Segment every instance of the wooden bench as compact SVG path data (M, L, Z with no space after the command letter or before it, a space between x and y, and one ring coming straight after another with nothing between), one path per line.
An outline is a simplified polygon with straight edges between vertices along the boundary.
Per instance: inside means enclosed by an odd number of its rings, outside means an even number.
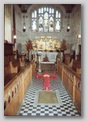
M77 74L81 75L81 62L77 60L73 60L73 58L70 63L69 62L68 67L72 68Z
M75 60L74 59L72 68L75 72L77 68L81 68L81 62L77 60Z
M76 68L76 73L79 75L81 75L81 68Z
M20 58L19 57L19 61L20 67L26 66L25 65L25 61Z
M16 66L15 68L12 64L12 62L8 62L10 63L7 65L5 65L4 70L4 85L6 85L14 76L15 78L15 76L18 72L18 67Z
M20 67L24 66L25 64L25 62L20 59L22 58L16 59L15 60L14 55L8 55L4 57L4 66L8 65L10 61L11 63L12 61L12 65L15 67L18 67L18 71L20 71Z
M73 64L73 60L74 62L73 58L70 63L69 62L68 67L72 68Z

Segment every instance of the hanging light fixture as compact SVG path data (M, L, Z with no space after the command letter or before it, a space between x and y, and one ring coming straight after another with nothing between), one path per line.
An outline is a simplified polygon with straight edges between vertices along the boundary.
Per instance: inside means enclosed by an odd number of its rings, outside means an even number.
M24 22L23 31L24 33L26 31L26 27Z
M70 16L68 12L67 21L67 32L71 31L70 30L69 20Z
M23 32L27 31L26 30L25 20L25 16L23 16L23 22L24 20L23 27Z

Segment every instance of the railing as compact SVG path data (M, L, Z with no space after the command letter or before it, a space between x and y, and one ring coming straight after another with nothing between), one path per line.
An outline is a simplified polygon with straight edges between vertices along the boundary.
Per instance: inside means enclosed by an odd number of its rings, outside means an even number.
M75 104L76 107L79 113L81 114L81 76L79 75L74 71L66 65L60 61L58 59L57 61L57 67L58 73L64 85L72 99L74 104Z

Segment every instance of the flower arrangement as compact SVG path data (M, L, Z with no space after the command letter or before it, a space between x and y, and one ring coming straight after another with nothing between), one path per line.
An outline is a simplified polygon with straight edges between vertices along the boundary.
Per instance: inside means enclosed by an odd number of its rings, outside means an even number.
M32 50L33 49L32 42L33 41L30 40L26 41L26 45L25 43L27 50Z

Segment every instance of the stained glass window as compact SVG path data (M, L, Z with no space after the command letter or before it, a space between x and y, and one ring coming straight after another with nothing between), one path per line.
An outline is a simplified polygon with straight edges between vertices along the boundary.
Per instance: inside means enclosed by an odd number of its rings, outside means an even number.
M45 32L60 32L61 28L61 12L53 8L49 7L42 7L38 9L33 11L32 14L32 31Z

